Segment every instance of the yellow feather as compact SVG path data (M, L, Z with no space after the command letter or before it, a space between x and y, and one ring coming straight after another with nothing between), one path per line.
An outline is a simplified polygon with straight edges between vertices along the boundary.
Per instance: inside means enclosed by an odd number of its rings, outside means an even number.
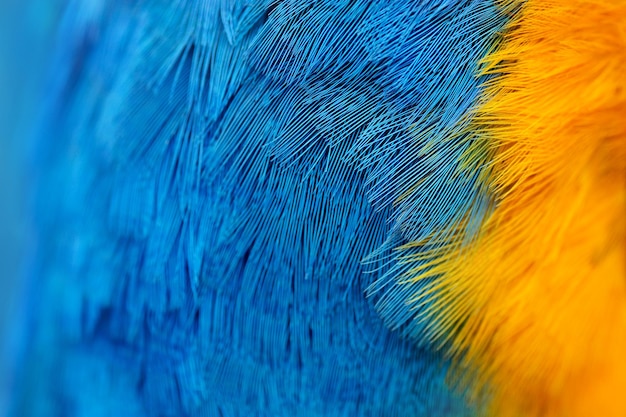
M494 156L488 184L496 199L496 207L469 249L451 244L447 253L437 252L429 270L415 269L413 282L441 274L433 284L416 295L414 303L428 302L426 316L431 322L429 335L433 342L446 347L461 369L468 367L480 382L477 392L489 386L489 414L499 416L591 417L626 417L626 0L531 0L503 2L503 7L520 6L500 48L487 57L483 71L499 75L485 86L484 100L476 111L473 128L481 130L484 140Z

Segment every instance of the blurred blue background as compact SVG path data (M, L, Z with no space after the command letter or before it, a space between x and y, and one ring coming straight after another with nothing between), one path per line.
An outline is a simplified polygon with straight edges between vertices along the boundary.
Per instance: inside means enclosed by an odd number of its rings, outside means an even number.
M7 415L16 373L19 345L23 341L19 333L22 328L24 316L21 312L22 304L21 300L28 273L28 253L32 239L28 225L29 177L29 146L38 116L40 102L45 96L45 69L53 42L55 27L63 1L56 0L0 0L0 416Z

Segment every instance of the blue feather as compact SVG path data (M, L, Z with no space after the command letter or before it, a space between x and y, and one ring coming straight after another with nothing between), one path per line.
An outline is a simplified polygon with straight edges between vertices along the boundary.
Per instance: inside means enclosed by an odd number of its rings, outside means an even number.
M475 206L479 218L489 206L474 204L486 197L476 177L453 178L471 139L464 131L464 120L481 89L475 70L505 22L492 1L310 1L160 0L75 2L69 4L59 37L58 59L53 65L51 101L38 148L39 196L35 209L40 236L34 285L39 294L31 307L33 323L17 415L102 416L106 415L215 416L457 416L473 414L460 395L445 385L447 363L427 346L417 347L389 328L416 332L415 312L406 307L404 288L392 286L408 269L395 247L424 238L463 218Z

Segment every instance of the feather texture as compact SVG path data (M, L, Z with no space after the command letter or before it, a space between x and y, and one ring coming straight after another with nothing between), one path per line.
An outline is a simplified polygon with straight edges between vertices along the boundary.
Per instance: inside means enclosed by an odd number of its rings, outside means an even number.
M581 0L530 0L522 2L502 2L502 7L514 14L500 47L484 60L483 72L491 75L470 123L479 138L468 153L472 160L487 154L486 175L481 178L492 200L490 213L477 219L482 224L477 234L466 227L477 217L471 212L460 225L452 225L449 237L417 240L408 246L419 253L408 258L410 269L395 292L402 293L410 304L418 307L410 318L423 325L413 334L427 344L433 343L458 362L457 371L469 373L476 394L488 385L490 414L500 416L625 416L626 363L623 358L626 347L626 69L626 4L622 1Z
M60 35L58 59L53 64L52 100L37 148L39 186L36 216L40 235L31 301L33 326L18 415L305 416L465 416L474 413L446 384L447 362L426 347L416 347L385 327L373 307L388 300L377 291L406 268L394 248L436 234L449 223L461 223L469 213L481 219L489 210L479 172L457 179L456 168L464 165L477 137L467 130L470 112L488 75L478 77L479 63L494 45L507 18L492 1L283 1L185 0L101 1L70 1ZM375 294L369 300L363 293L368 286Z

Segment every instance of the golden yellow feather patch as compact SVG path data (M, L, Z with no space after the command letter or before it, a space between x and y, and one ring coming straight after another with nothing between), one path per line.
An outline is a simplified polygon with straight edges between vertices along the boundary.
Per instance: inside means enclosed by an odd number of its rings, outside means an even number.
M482 133L484 142L493 156L488 185L495 198L495 207L472 244L443 252L438 248L434 262L413 271L413 282L435 277L434 282L421 290L412 301L427 305L428 337L480 378L480 387L490 386L489 414L497 416L626 417L626 0L530 0L505 2L507 6L519 7L498 50L486 57L485 73L497 74L487 86L473 123Z

